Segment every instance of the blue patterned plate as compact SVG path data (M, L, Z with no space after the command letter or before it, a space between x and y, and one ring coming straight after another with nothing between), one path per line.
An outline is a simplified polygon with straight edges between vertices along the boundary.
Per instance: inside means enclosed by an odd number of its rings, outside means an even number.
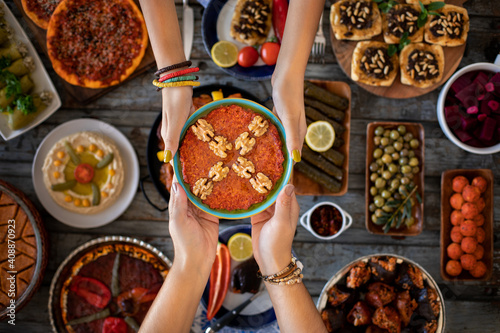
M202 17L202 37L206 51L210 56L212 46L220 40L227 40L235 43L240 50L245 45L236 41L230 37L229 33L231 21L235 5L238 0L212 0L207 4ZM260 58L256 65L246 68L237 64L229 68L220 68L225 72L239 79L250 81L266 80L271 78L276 66L265 65ZM274 36L272 28L269 37Z

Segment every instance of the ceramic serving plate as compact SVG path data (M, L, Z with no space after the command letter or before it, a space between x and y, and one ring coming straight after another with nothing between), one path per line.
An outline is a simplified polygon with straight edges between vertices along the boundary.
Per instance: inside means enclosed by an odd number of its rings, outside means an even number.
M440 290L436 282L428 272L421 266L415 262L405 257L393 254L380 253L382 254L374 254L361 257L351 262L338 271L325 285L323 288L316 304L317 308L320 312L327 307L328 299L328 291L334 286L344 281L349 273L350 269L357 264L362 262L367 263L374 257L395 257L397 264L406 263L417 268L422 272L423 280L427 283L429 287L435 290L438 296L440 311L437 321L437 328L436 332L439 333L445 332L445 302Z
M46 90L52 94L52 102L32 120L27 126L17 130L12 130L8 127L6 115L0 114L0 134L6 141L14 138L28 131L37 126L47 119L52 114L59 109L61 105L61 101L56 89L31 42L22 28L6 4L0 0L0 6L4 13L4 18L14 31L14 39L26 45L28 52L28 56L33 58L35 65L35 70L29 75L35 85L33 92L35 93L39 93Z
M207 4L203 14L202 23L202 36L204 45L207 52L210 56L213 45L220 40L227 40L237 45L239 49L248 46L233 39L230 35L231 20L236 6L237 0L212 0ZM243 67L238 64L228 68L220 68L225 72L239 79L253 81L270 79L276 67L267 65L259 58L258 62L253 66L247 68ZM274 37L273 29L271 29L268 38Z
M249 109L266 117L270 122L276 126L282 142L282 149L284 157L283 173L281 177L275 184L265 200L257 204L252 205L248 210L234 210L232 211L211 209L208 205L204 204L201 199L192 194L189 184L185 183L183 179L179 153L176 153L173 164L176 177L186 193L189 200L200 209L210 214L220 218L233 219L243 219L257 214L263 211L269 207L275 202L280 191L289 182L292 170L293 160L286 147L286 138L284 128L279 120L270 110L259 104L249 100L237 98L228 98L211 102L198 109L188 120L185 124L181 132L181 143L189 127L194 124L198 119L206 116L213 110L221 106L228 105L238 105L244 108Z
M38 148L34 160L32 170L32 176L34 188L38 198L46 210L54 217L61 222L70 226L78 228L95 228L106 224L118 218L128 207L132 201L136 193L139 180L139 162L133 147L124 134L114 127L104 122L93 119L76 119L62 124L50 132L41 143ZM55 143L67 136L82 131L92 131L100 133L113 141L120 151L125 171L124 182L123 188L119 196L113 204L103 211L96 214L88 215L71 212L58 205L52 198L44 184L42 168L45 158Z

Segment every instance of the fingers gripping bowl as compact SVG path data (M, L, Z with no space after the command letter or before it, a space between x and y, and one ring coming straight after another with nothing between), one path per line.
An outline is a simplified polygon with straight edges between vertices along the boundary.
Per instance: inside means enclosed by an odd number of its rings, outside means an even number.
M266 209L275 202L280 191L289 182L293 161L286 147L286 138L283 126L277 117L268 109L252 101L236 98L229 98L212 102L197 110L188 120L182 129L179 150L173 161L175 175L191 202L201 210L221 218L240 219L252 216Z

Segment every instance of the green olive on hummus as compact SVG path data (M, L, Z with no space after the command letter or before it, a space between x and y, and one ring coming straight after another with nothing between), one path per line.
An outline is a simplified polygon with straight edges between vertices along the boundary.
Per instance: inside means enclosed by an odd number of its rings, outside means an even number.
M124 167L118 149L110 139L96 132L85 131L76 133L59 140L52 148L46 156L42 170L44 175L44 182L51 196L57 204L70 211L83 214L95 214L104 210L114 203L123 188L124 176Z

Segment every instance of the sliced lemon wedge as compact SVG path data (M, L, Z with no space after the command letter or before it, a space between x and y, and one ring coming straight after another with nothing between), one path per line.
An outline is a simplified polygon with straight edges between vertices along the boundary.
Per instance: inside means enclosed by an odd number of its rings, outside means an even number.
M228 241L227 246L229 250L230 255L232 259L239 262L247 260L252 257L253 253L252 242L252 237L245 233L235 233Z
M329 122L325 121L317 121L310 124L307 129L305 140L310 149L317 152L322 152L326 151L332 147L335 139L335 131L333 127Z
M214 44L211 50L211 56L216 65L220 67L225 68L234 66L237 62L238 54L238 48L234 43L227 41L222 40Z

